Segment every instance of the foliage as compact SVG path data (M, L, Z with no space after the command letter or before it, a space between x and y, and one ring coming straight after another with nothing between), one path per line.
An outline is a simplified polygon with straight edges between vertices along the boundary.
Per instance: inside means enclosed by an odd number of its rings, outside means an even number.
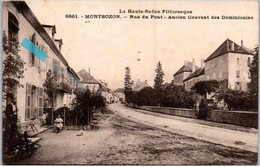
M252 98L253 104L252 104L255 109L257 109L258 105L258 52L259 54L258 49L258 48L257 46L254 50L254 55L252 63L249 64L249 68L251 81L248 83L248 87L251 98Z
M54 106L54 96L57 91L56 76L50 69L46 74L46 78L43 84L43 86L45 89L46 95L47 93L48 98L45 99L44 107L49 106L51 106L52 116L51 115L52 120L52 124L53 124L54 118L53 114Z
M162 94L161 98L162 98L161 104L166 107L188 108L193 108L194 104L195 94L194 92L188 92L184 90L183 86L178 86L174 85L161 90ZM129 97L129 102L138 105L143 105L154 106L158 104L158 100L156 95L156 91L155 89L150 87L146 87L141 90L142 91L136 92L132 92L132 93Z
M132 86L133 82L131 80L130 69L131 68L127 67L125 69L125 83L124 90L127 91L131 91L132 90Z
M162 69L162 63L161 65L160 60L157 65L156 71L155 69L156 75L154 81L154 86L155 90L160 90L162 89L162 85L164 81L163 76L164 78L164 73Z
M105 107L105 103L104 99L101 95L100 93L91 93L89 89L77 88L75 91L76 98L73 100L73 104L72 104L74 109L73 110L74 114L76 114L77 115L78 123L79 124L85 125L89 123L87 120L89 120L89 115L91 118L92 112L94 109L98 109L104 107Z
M233 109L237 110L238 109L245 110L252 109L252 101L250 97L249 93L241 91L242 90L234 90L228 89L225 93L223 98L224 102L228 105L228 109L230 110Z
M229 110L233 109L236 110L244 110L253 109L253 107L252 105L254 101L254 99L252 99L250 93L242 91L243 90L233 90L229 88L228 87L228 81L226 80L222 80L224 81L219 81L219 87L217 88L213 97L215 97L218 103L219 102L223 100L224 100L225 104L227 104Z
M3 41L2 45L4 53L8 56L3 60L3 70L2 77L3 91L4 95L3 97L5 100L6 93L10 91L14 85L20 86L24 86L19 83L19 79L25 78L24 77L24 67L25 63L19 54L19 41L15 38L8 38L4 30L3 35Z
M124 90L126 104L127 103L131 102L130 101L129 99L132 95L133 94L132 89L133 82L131 80L130 69L131 68L127 67L125 69L125 75Z
M160 106L164 98L164 96L163 98L164 94L162 88L163 86L162 85L164 81L163 76L164 78L164 73L162 69L162 63L161 65L160 60L157 65L156 70L155 69L156 75L154 81L155 96L156 98L154 99L156 104L159 106Z
M206 81L200 81L196 83L195 84L191 89L195 91L198 94L204 96L206 96L207 93L215 92L219 86L219 82L215 80L210 80Z
M19 81L21 79L24 77L24 66L25 62L24 62L19 54L19 43L17 39L15 38L8 38L4 31L3 34L3 43L2 45L4 53L6 54L3 61L3 71L2 75L3 93L3 99L7 99L6 98L9 92L11 92L15 85L19 87L22 86ZM21 140L22 142L22 136L20 132L17 124L19 121L17 117L17 112L11 104L7 104L5 110L4 112L3 110L3 155L4 157L15 154L16 153L15 147ZM10 98L14 98L12 97L10 96Z
M194 101L196 97L195 93L191 91L192 92L185 91L184 87L183 86L173 85L168 87L167 87L164 92L164 97L163 106L169 107L186 108L193 108L194 104Z
M136 92L136 99L135 103L138 105L155 105L155 90L151 87L146 87L144 88L138 92Z

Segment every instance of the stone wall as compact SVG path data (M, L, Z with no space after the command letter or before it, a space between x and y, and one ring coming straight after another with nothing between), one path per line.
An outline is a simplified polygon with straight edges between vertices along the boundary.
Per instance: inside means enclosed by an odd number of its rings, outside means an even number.
M207 116L207 120L215 122L231 124L236 125L248 127L258 128L258 112L244 111L227 111L217 110L213 110L208 112ZM149 111L154 112L183 117L192 118L197 118L198 113L194 112L196 111L192 109L178 108L163 107L153 106L138 106L131 104L126 105L130 107Z

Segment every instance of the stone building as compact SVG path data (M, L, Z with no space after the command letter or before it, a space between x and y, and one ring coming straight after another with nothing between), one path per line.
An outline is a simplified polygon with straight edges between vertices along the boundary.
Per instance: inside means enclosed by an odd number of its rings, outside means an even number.
M147 82L147 80L146 80L142 82L141 82L139 78L138 80L134 85L133 83L132 90L135 91L139 91L146 87L150 87Z
M81 87L85 89L89 89L92 93L97 92L101 89L101 83L98 81L92 76L91 77L90 71L88 72L84 69L83 69L76 74L80 77L79 86L80 87Z
M119 98L119 101L123 103L124 101L125 103L125 99L124 88L118 88L114 91L115 93Z
M61 53L61 42L59 48L55 43L55 35L56 31L55 26L51 26L48 28L41 24L28 6L24 1L7 1L2 3L3 5L3 20L2 24L3 32L5 32L9 38L15 38L21 44L24 39L28 39L47 54L48 58L44 62L42 61L22 46L19 49L19 54L26 64L25 67L24 77L18 81L24 86L22 87L14 86L12 92L17 99L18 117L22 125L27 125L29 120L41 117L43 113L44 99L46 96L43 85L45 81L47 72L49 71L53 72L56 77L55 85L57 90L55 94L54 101L55 108L63 107L66 103L64 99L64 94L72 94L77 84L78 76L73 71ZM3 61L7 56L3 51ZM2 105L5 106L5 101Z
M232 89L247 91L247 83L250 82L250 77L249 68L248 64L252 61L253 57L253 53L243 45L243 41L241 41L241 46L228 39L227 38L204 62L205 68L202 61L202 67L198 70L188 76L184 81L185 89L190 90L193 85L197 82L203 80L217 80L219 81L224 80L228 80L228 86Z
M183 86L183 80L187 78L190 74L194 73L198 68L195 64L195 60L193 58L192 62L188 61L185 60L184 65L173 75L174 79L173 83L175 84L173 85L179 85Z

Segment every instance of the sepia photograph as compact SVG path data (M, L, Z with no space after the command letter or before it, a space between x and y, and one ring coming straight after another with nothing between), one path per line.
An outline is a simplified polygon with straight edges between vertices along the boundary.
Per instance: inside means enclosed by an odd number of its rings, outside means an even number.
M258 165L258 68L259 6L258 1L147 1L136 0L116 1L112 0L102 1L28 0L5 0L1 2L2 14L2 50L1 55L2 75L2 165L9 165Z

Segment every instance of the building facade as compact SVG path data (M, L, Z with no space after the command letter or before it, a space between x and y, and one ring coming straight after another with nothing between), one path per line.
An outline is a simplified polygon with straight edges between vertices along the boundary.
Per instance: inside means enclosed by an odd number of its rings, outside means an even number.
M78 86L85 89L89 89L91 93L95 93L101 90L101 83L94 78L94 77L90 75L90 72L88 72L84 69L80 70L77 74L79 76L80 80L78 85L80 85Z
M199 81L206 80L215 80L219 81L223 80L227 80L229 88L239 90L247 91L247 83L250 82L250 77L249 68L248 64L250 64L253 58L253 54L250 50L243 46L243 40L240 46L232 41L228 39L222 43L204 62L205 68L203 64L200 69L193 73L188 76L184 81L185 89L189 91L194 84Z
M56 34L55 26L50 26L46 28L45 26L41 24L28 6L24 1L3 2L3 3L3 32L7 34L8 38L14 38L21 44L24 39L28 39L48 55L47 59L43 62L38 58L22 46L19 49L19 54L25 63L24 77L18 81L24 86L22 87L14 87L12 92L17 100L18 116L20 122L26 124L29 120L42 117L44 105L44 100L46 97L45 91L43 85L46 79L47 73L51 71L56 77L57 75L55 84L57 91L55 94L54 102L55 108L58 108L64 106L64 96L66 93L71 94L76 85L69 81L70 66L61 53L61 42L59 48L55 43L55 32ZM75 80L79 77L74 73L71 77ZM8 56L4 53L3 53L3 61Z
M133 84L132 89L134 91L139 91L146 87L150 87L147 82L147 80L143 81L144 82L140 81L140 80L139 78L137 82Z
M173 80L174 85L179 85L183 86L183 80L187 78L190 74L194 73L198 68L195 64L195 60L193 58L192 62L188 61L185 60L184 65L173 75L174 81Z

